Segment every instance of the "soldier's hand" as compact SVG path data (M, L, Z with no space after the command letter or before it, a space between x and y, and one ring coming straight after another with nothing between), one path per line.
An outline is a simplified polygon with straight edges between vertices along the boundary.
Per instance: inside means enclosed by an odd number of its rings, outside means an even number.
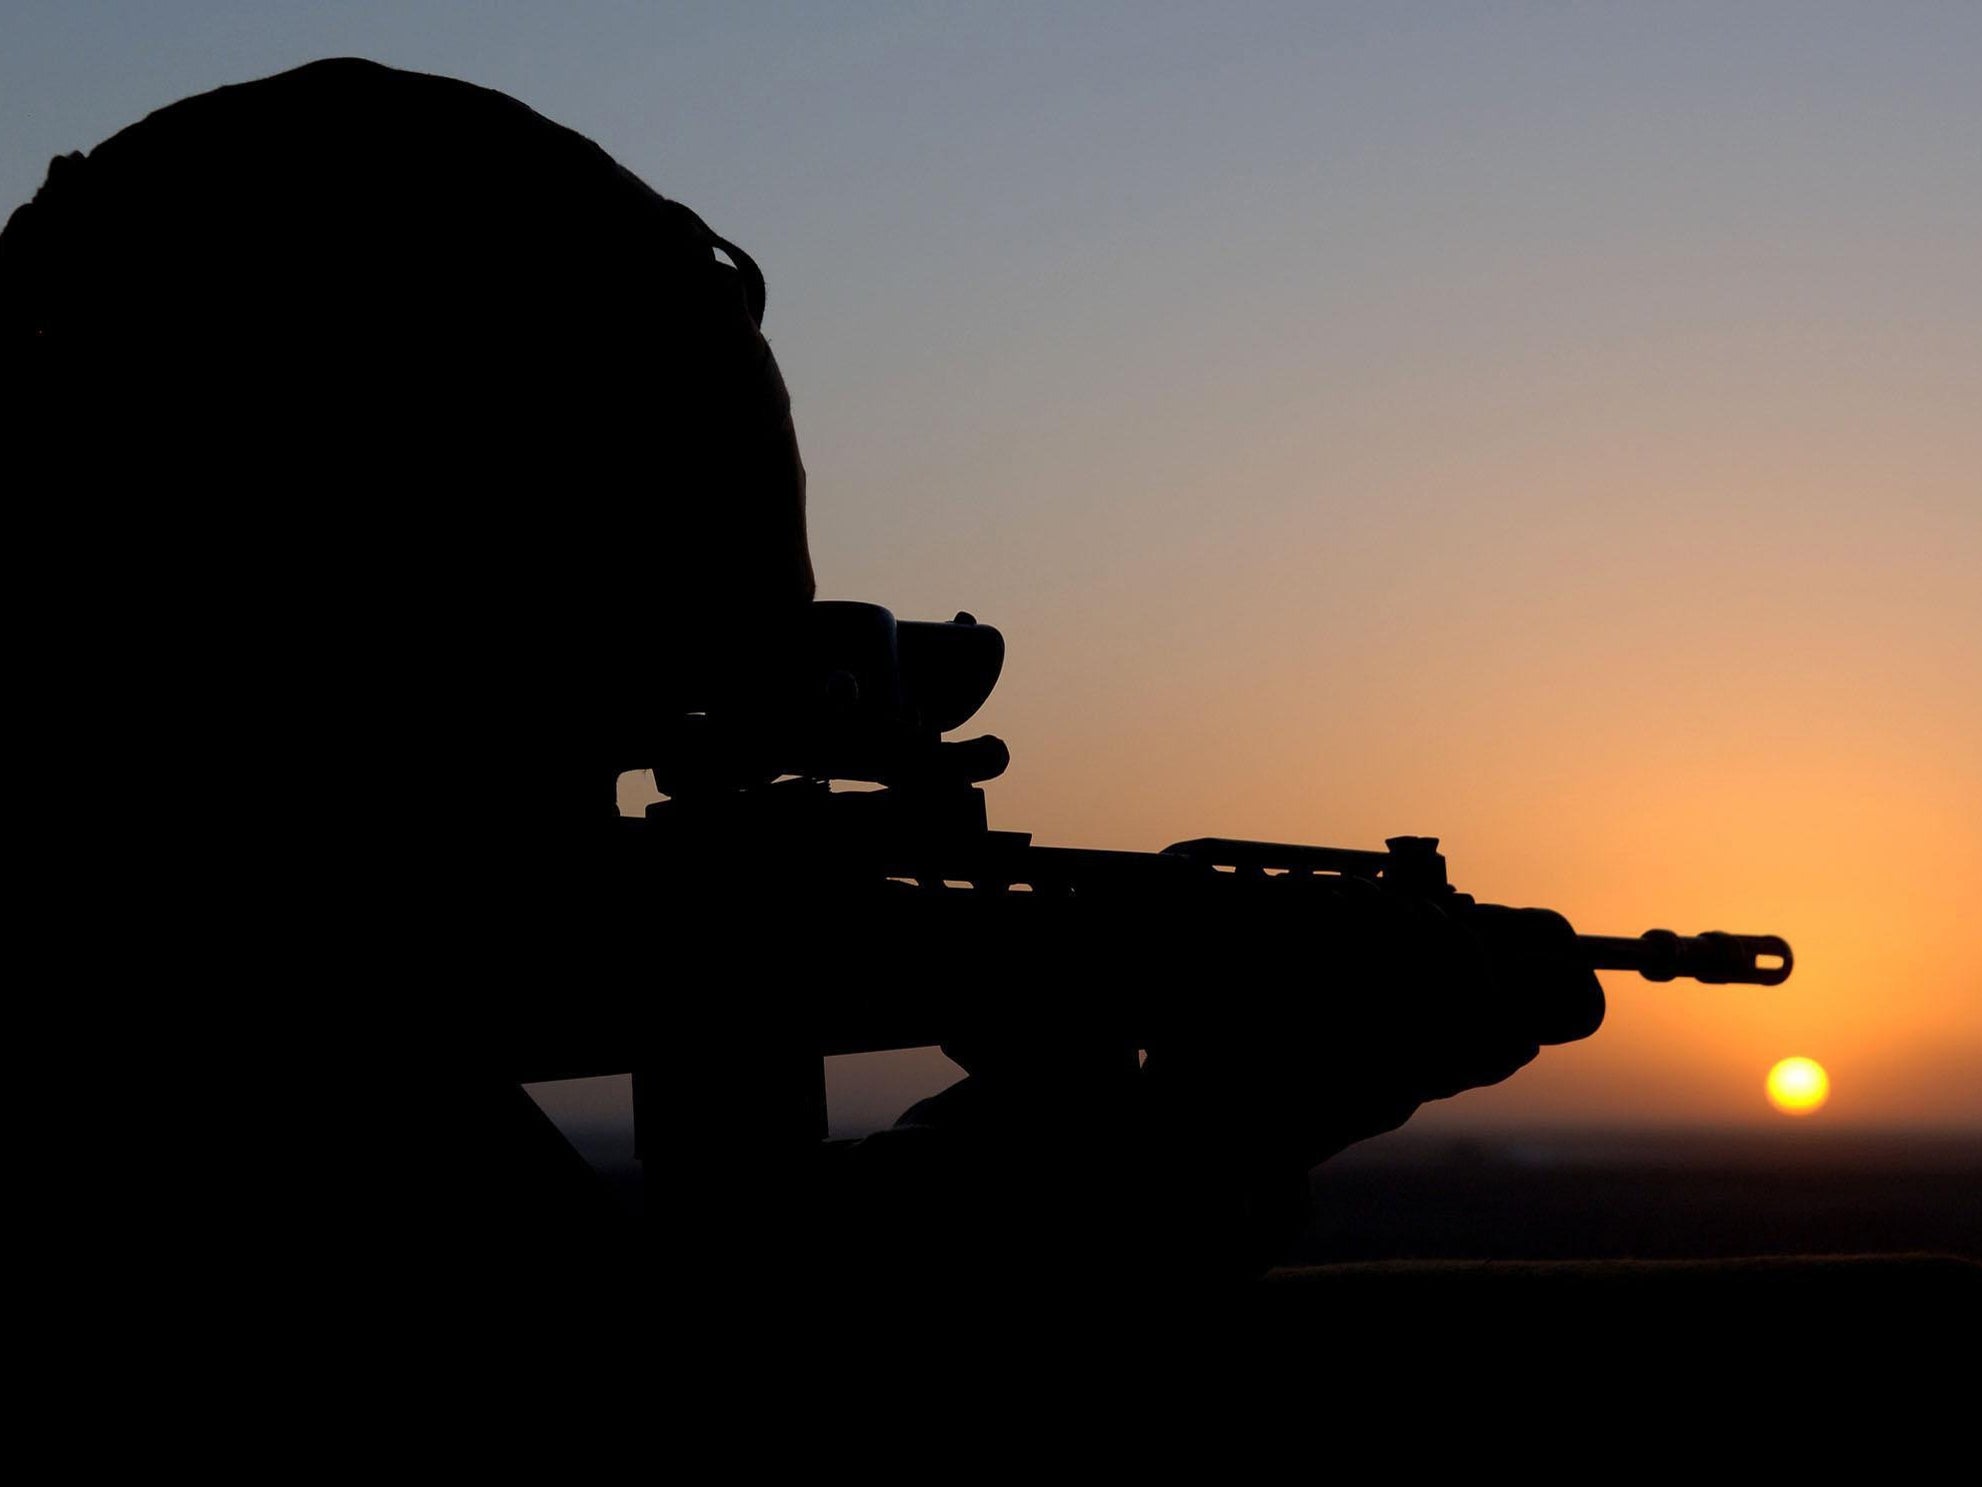
M1537 1057L1540 1047L1587 1037L1602 1023L1605 998L1594 974L1573 961L1574 931L1563 917L1548 911L1480 907L1456 922L1424 925L1415 939L1388 938L1381 956L1344 948L1313 974L1317 985L1304 990L1296 980L1262 1011L1214 1024L1151 1048L1144 1074L1152 1107L1178 1143L1226 1150L1236 1160L1309 1168L1355 1142L1401 1126L1422 1103L1502 1081ZM1411 954L1397 954L1399 943L1413 944Z

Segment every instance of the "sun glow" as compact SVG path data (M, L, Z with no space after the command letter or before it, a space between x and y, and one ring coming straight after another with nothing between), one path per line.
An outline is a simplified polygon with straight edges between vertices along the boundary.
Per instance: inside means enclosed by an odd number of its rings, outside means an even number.
M1828 1101L1830 1084L1827 1073L1821 1065L1809 1058L1792 1057L1780 1061L1771 1068L1766 1080L1767 1097L1779 1112L1794 1116L1809 1115L1822 1107Z

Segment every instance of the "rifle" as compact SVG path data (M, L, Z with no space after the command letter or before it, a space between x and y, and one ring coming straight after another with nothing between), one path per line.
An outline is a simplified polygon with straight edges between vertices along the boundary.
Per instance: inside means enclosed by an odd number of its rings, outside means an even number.
M1577 934L1552 911L1483 904L1452 887L1436 837L1393 836L1381 851L1198 837L1153 853L1035 846L1028 833L988 829L982 785L1005 770L1010 754L997 738L944 741L987 701L1004 665L1003 636L964 613L947 623L902 622L876 604L816 603L781 684L753 702L670 718L655 752L655 781L667 795L622 834L635 879L665 893L687 923L737 924L739 904L776 903L766 931L783 943L808 945L835 985L781 1004L756 1051L802 1087L788 1130L824 1134L823 1057L927 1046L964 1047L987 1036L1139 1046L1190 1035L1210 975L1256 978L1260 944L1296 947L1309 962L1349 953L1372 985L1395 953L1414 948L1495 965L1512 976L1550 964L1636 972L1648 979L1777 985L1792 973L1792 949L1779 936L1650 931L1634 938ZM1048 965L1057 990L1035 989Z

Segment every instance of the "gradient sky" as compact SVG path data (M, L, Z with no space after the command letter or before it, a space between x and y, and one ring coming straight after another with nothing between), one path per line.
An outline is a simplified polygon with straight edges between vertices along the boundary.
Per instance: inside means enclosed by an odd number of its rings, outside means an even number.
M1556 906L1592 933L1716 927L1786 934L1800 962L1784 989L1663 987L1611 977L1612 1017L1597 1038L1419 1118L1430 1123L1767 1124L1761 1079L1776 1058L1805 1053L1832 1071L1831 1123L1982 1127L1982 5L880 5L9 3L0 19L0 210L32 195L52 153L87 147L169 100L327 55L354 54L494 85L587 134L759 258L807 459L821 596L878 600L913 618L969 609L1008 635L1008 675L979 721L1011 742L1016 764L991 790L993 823L1059 844L1148 848L1207 833L1368 846L1399 832L1441 835L1460 886L1487 900ZM836 1083L850 1104L883 1104L936 1069L932 1055Z

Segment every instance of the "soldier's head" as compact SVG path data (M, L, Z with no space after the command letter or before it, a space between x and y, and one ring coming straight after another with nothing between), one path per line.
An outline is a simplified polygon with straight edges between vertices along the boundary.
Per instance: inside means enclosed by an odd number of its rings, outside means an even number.
M582 138L499 92L345 58L189 98L151 114L88 153L57 159L39 196L15 213L0 241L0 336L17 414L26 402L46 479L101 507L103 522L176 522L174 541L203 530L249 545L272 571L347 566L355 583L383 589L416 568L479 600L505 594L543 626L660 631L796 606L812 597L801 468L784 387L761 330L764 284L752 260Z

